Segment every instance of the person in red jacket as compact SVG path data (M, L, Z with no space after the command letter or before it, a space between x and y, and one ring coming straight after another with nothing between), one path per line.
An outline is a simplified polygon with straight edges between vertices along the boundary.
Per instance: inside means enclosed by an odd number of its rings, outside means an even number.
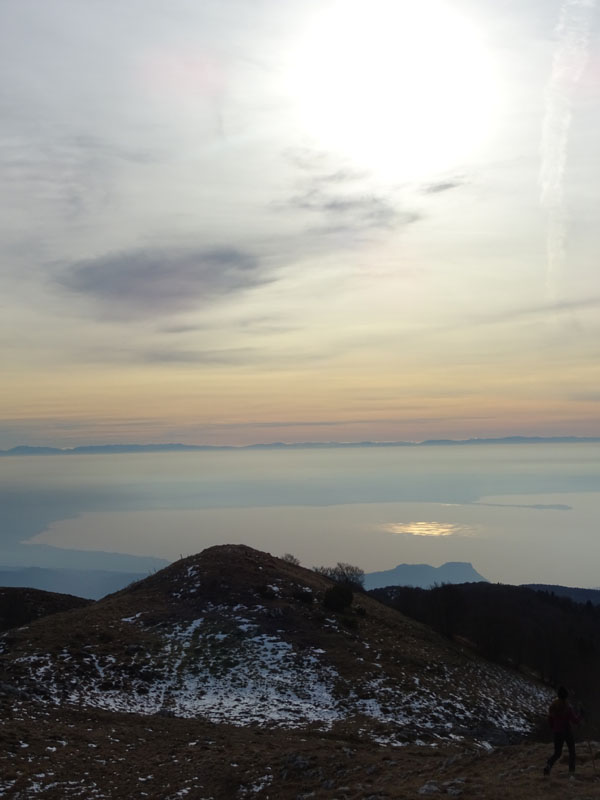
M575 766L575 746L572 725L581 723L581 718L567 701L568 691L562 685L557 691L557 698L550 704L548 715L549 724L553 732L554 744L554 751L548 760L544 770L544 775L549 775L552 767L561 756L564 744L567 744L569 755L569 775L574 778Z

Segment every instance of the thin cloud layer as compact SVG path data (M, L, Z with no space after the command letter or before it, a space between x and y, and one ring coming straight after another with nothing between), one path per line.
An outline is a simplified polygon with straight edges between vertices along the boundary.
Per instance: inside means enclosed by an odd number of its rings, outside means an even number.
M144 353L143 358L147 363L166 364L231 365L242 364L255 361L257 352L256 348L238 348L231 349L191 351L177 350L163 350ZM139 354L135 354L135 358L139 358Z
M325 152L302 148L284 154L285 159L296 169L303 173L299 191L291 196L284 208L293 212L310 212L321 219L315 230L328 231L332 230L363 231L371 229L389 230L397 226L409 224L421 218L419 212L400 209L394 193L374 188L365 172L350 168L344 162Z
M449 180L440 181L428 184L424 187L423 192L426 194L437 194L453 190L464 185L464 181L457 179Z
M0 162L0 286L6 384L0 416L15 423L16 437L0 429L4 442L47 442L186 437L196 441L214 429L212 441L257 441L263 425L280 424L281 438L459 438L516 433L597 433L600 229L594 215L600 181L598 76L600 0L505 0L423 0L419 3L219 0L215 2L132 0L128 3L0 2L0 108L4 122ZM540 174L560 215L548 228L548 203L540 204ZM547 242L556 243L554 292L549 295ZM136 421L152 395L151 412L140 433ZM18 425L30 418L31 438ZM239 422L247 428L207 427ZM564 62L574 70L559 81ZM540 153L540 130L548 132Z
M256 259L234 248L213 248L215 249L181 251L159 250L134 250L77 262L69 267L57 280L57 284L65 289L93 300L102 314L110 317L128 315L141 317L159 314L167 314L202 307L213 301L268 282Z
M345 227L362 229L367 228L389 228L400 222L411 222L418 219L418 215L399 214L394 207L387 199L374 195L360 195L328 194L315 190L311 190L302 195L292 198L291 203L292 207L324 215L329 224L334 223Z

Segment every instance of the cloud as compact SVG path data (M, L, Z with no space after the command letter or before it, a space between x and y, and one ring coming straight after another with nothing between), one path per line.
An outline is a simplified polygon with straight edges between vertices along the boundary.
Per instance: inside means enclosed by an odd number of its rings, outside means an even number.
M316 175L314 177L315 183L319 183L328 184L326 183L340 184L360 180L366 177L365 173L360 173L360 172L347 169L339 169L335 171Z
M398 224L409 224L418 220L420 216L414 212L400 212L386 198L373 194L341 194L326 193L316 188L312 188L303 193L291 198L290 204L293 208L317 213L324 216L326 220L326 228L338 230L355 228L360 229L389 229L394 227Z
M289 370L290 363L294 363L299 368L303 365L318 365L331 360L338 352L334 349L321 346L317 349L297 348L284 348L277 350L262 346L224 347L219 348L185 347L172 347L166 346L141 351L131 350L124 355L133 362L141 361L147 364L204 365L263 366L273 371L280 370Z
M283 157L295 167L305 172L317 172L321 173L325 170L331 170L332 156L326 152L307 147L296 147L289 148L283 152Z
M322 217L322 222L310 230L322 233L358 231L373 229L391 229L397 226L410 224L420 219L421 215L417 212L400 210L394 197L371 182L369 174L349 166L333 154L308 148L295 148L284 151L284 158L295 168L303 174L299 191L284 204L282 208L311 212Z
M0 154L0 170L3 184L9 187L16 204L27 202L29 210L35 202L37 215L72 222L107 206L114 194L113 180L121 171L124 163L147 165L160 162L160 155L157 150L141 145L137 147L122 145L105 138L85 134L69 135L22 132L18 130L7 136Z
M261 272L258 262L250 255L233 248L216 248L203 250L174 250L164 249L132 250L73 263L56 281L60 287L93 300L100 307L103 317L141 317L173 313L203 306L219 298L267 283L269 279Z
M582 392L571 394L569 397L569 399L576 402L590 403L600 403L600 391L589 391L587 392Z
M341 427L371 425L401 425L407 421L405 416L385 418L373 417L338 419L317 419L305 420L301 419L240 422L212 423L204 427L214 429L269 429L303 427ZM440 416L430 415L428 416L410 416L410 423L441 423L449 421L477 421L493 419L494 417L474 415L448 415ZM405 406L405 410L421 408L421 406L410 406Z
M228 348L230 349L190 351L186 350L159 350L145 353L143 358L146 363L204 364L222 365L241 364L255 361L258 350L254 348Z
M455 178L454 180L439 181L426 185L423 189L424 194L436 194L445 192L463 186L464 182Z
M345 165L339 158L328 153L307 148L292 148L285 151L283 155L284 159L302 172L310 174L310 181L316 184L323 183L340 184L364 179L368 177L367 173Z
M227 328L247 332L272 334L296 331L304 328L297 324L291 324L284 312L282 315L269 314L265 315L244 315L227 321ZM157 325L157 333L172 336L184 337L188 334L196 334L215 330L215 324L184 324L176 324Z
M556 316L557 314L581 311L588 309L592 309L600 306L600 297L590 297L588 298L562 301L542 304L534 306L511 309L495 314L488 313L483 317L474 318L472 322L476 324L487 325L514 321L531 317L548 316Z
M174 335L178 335L197 332L206 330L208 326L193 324L182 324L180 325L166 325L158 328L158 332L162 334Z
M596 0L566 0L561 4L559 21L556 30L557 40L549 83L546 92L540 151L541 159L539 180L541 205L547 211L547 251L546 288L548 298L551 302L557 298L560 282L565 278L568 213L565 198L565 180L574 102L576 89L584 73L589 56L590 44L594 26Z

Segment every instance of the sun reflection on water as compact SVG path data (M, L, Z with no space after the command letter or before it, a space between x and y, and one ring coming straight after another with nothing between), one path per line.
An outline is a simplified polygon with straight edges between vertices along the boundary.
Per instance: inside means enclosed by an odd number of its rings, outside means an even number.
M474 533L474 529L470 526L461 525L452 523L435 521L412 521L408 522L399 522L389 523L382 526L385 531L395 534L402 534L416 536L439 537L443 537L455 535L470 535Z

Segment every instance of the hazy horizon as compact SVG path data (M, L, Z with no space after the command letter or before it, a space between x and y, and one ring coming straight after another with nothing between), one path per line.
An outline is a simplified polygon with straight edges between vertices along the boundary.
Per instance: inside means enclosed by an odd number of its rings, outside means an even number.
M291 551L307 567L344 561L357 564L367 572L389 569L400 563L426 563L437 566L448 561L469 561L487 580L509 583L550 583L593 588L597 586L597 523L600 500L600 446L596 443L561 444L537 444L336 449L229 450L157 453L54 456L31 456L0 460L0 524L4 532L0 553L0 564L102 568L128 568L139 558L177 559L215 544L242 543L279 555Z
M262 441L245 444L211 444L187 442L136 442L84 443L67 447L47 442L27 445L21 444L5 449L0 449L0 455L35 455L37 450L48 450L55 454L66 454L89 451L123 453L140 451L165 450L238 449L316 448L389 447L415 447L427 445L455 445L502 444L555 443L594 443L600 441L600 437L590 436L573 436L565 435L546 437L522 434L499 437L474 437L467 439L429 439L417 441L405 440L334 440Z

